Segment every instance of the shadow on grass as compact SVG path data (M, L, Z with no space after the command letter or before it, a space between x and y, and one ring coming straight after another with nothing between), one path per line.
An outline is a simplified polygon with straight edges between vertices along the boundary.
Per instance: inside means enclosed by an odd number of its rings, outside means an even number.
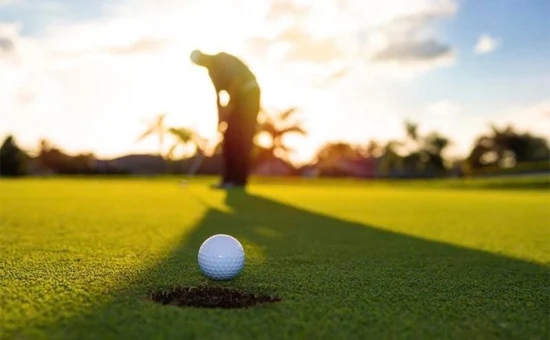
M107 302L95 304L86 314L71 317L41 328L47 338L110 339L188 339L285 338L333 339L366 338L490 338L543 339L549 336L549 311L548 268L523 261L384 231L372 226L354 223L310 212L263 197L236 191L227 194L226 204L233 210L229 213L210 208L192 234L181 240L181 244L165 259L120 290L112 293ZM163 306L145 299L150 290L177 285L196 285L204 282L196 263L197 252L203 240L216 233L231 234L243 242L247 251L247 262L244 272L235 281L209 284L238 288L252 292L276 294L284 299L279 303L239 310L198 309Z

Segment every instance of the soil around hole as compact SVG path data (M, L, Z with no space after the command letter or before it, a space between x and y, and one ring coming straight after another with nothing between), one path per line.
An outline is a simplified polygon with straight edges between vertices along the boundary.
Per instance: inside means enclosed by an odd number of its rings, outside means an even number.
M227 309L236 308L248 308L260 304L279 302L281 298L272 296L249 293L230 288L203 285L194 287L175 287L171 289L154 291L149 294L149 299L155 302L165 305L173 305L183 307L208 308L223 308Z

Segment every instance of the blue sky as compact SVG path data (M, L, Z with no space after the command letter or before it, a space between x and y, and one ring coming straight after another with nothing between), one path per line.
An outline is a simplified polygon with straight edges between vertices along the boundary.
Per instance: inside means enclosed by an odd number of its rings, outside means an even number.
M233 51L246 59L262 81L267 105L282 107L296 105L303 109L304 120L311 133L305 140L291 140L301 151L301 160L311 156L320 145L330 139L362 143L371 138L382 141L403 136L402 121L407 118L416 119L425 130L438 129L456 141L455 152L465 154L471 140L485 129L489 121L511 122L523 129L547 135L550 128L546 112L550 112L550 31L547 23L550 1L538 0L337 0L316 1L310 10L299 11L299 4L310 0L289 2L277 5L277 1L227 0L222 6L214 0L142 0L78 1L32 0L0 0L0 40L13 42L14 50L0 53L0 71L7 75L4 81L0 78L0 100L7 101L10 114L0 113L0 133L14 133L24 145L33 148L39 138L47 138L74 152L92 150L99 155L110 156L128 152L146 152L156 150L155 140L138 145L129 142L142 126L143 118L164 110L172 111L172 124L191 125L214 139L215 131L211 89L204 74L185 61L190 50L200 45L208 49ZM335 64L352 70L336 81L320 87L319 82ZM360 46L352 27L364 27L366 38L361 56L353 52ZM63 121L77 129L90 127L89 132L70 133L54 121ZM220 34L208 29L207 22L217 22L226 29ZM181 98L186 89L197 92L184 102ZM116 147L104 141L105 137L116 138ZM207 112L191 117L181 112ZM283 31L273 35L273 27L284 27ZM473 50L478 44L485 53L477 53ZM168 84L161 90L154 82ZM217 3L218 12L207 9ZM116 110L118 120L111 121ZM197 35L197 26L204 29ZM125 130L115 124L125 124Z
M0 8L0 21L13 22L23 22L22 33L30 35L41 35L50 23L63 20L77 21L91 19L105 14L104 6L120 4L123 0L95 0L91 1L87 0L4 0L7 2L5 6ZM0 7L2 2L0 0Z
M481 105L493 111L503 110L511 105L526 105L531 102L547 99L550 93L550 29L548 29L548 15L550 11L550 2L542 0L471 0L460 2L460 8L455 17L439 24L446 39L454 44L459 50L458 61L454 67L427 74L410 85L415 89L408 93L415 97L429 100L443 96L466 103L470 106ZM473 53L472 48L481 33L487 33L502 39L502 44L495 52L480 56Z

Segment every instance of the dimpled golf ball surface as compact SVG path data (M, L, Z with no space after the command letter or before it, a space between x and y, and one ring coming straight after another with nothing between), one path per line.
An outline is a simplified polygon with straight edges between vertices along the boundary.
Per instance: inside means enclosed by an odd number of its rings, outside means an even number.
M209 237L200 247L198 255L198 260L200 269L204 275L213 280L227 280L232 279L238 275L242 270L244 266L245 260L244 250L240 242L232 236L223 234L219 234Z

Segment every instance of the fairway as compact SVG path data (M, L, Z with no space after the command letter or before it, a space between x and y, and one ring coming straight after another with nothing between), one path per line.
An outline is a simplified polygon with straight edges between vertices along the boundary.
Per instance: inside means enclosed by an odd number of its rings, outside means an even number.
M0 339L238 339L245 338L370 339L548 339L550 335L550 295L549 276L550 254L550 192L544 188L534 190L412 185L306 180L286 183L254 181L247 192L210 190L208 180L200 180L182 188L175 178L145 179L58 179L1 180L0 184L1 206L0 259ZM218 232L233 235L245 246L246 266L239 278L229 282L208 284L281 297L281 301L244 309L183 308L158 304L147 299L151 291L179 286L196 286L207 282L197 266L197 251L204 240Z

